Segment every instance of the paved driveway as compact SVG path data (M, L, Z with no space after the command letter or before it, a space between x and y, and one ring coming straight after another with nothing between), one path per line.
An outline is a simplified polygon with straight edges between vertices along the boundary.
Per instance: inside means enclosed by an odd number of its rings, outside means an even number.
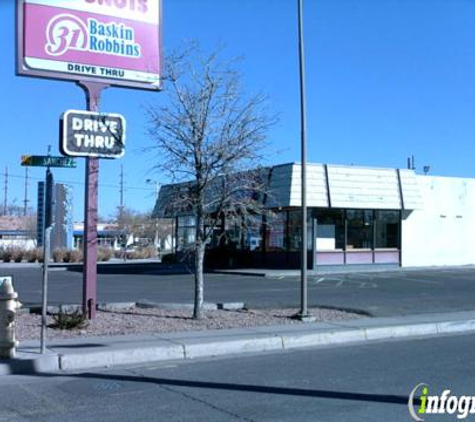
M321 305L364 310L376 316L391 316L424 313L475 310L475 268L443 268L434 269L319 275L309 275L308 284L309 306ZM137 267L132 270L101 270L98 276L98 300L113 302L138 301L143 299L160 302L193 302L193 274L172 274L158 266ZM244 302L250 307L298 307L300 298L300 280L298 276L282 274L276 277L262 277L233 274L205 274L205 300L211 302L222 302L237 301ZM49 303L81 303L82 273L55 268L50 274ZM19 293L21 301L28 304L41 302L41 267L21 268L0 266L0 275L13 274L15 287Z

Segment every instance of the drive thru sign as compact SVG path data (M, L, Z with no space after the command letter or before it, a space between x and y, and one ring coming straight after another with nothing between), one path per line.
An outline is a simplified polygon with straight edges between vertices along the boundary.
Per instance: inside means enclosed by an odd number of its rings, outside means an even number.
M86 157L117 158L124 156L125 134L125 121L124 117L118 114L110 114L84 111L74 110L69 110L63 114L61 125L62 126L60 148L61 153L67 156Z

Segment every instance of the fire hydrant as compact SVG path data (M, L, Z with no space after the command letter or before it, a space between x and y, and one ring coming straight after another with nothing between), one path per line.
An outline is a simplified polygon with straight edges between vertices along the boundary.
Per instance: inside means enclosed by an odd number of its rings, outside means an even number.
M0 359L8 359L16 357L16 348L19 343L15 338L15 317L18 310L21 306L21 303L17 300L18 294L13 290L12 277L4 277L0 276Z

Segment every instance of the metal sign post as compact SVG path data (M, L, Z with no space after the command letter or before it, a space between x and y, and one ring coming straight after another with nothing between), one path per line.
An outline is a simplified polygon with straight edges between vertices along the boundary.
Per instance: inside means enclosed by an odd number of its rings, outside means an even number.
M83 248L84 261L83 268L83 302L82 304L83 312L87 313L89 319L93 319L96 317L97 289L97 226L98 204L98 187L99 159L95 157L86 157L85 188L85 210L84 225ZM77 84L86 92L87 111L99 112L100 97L102 90L109 86L104 84L91 82L82 82Z
M50 252L50 242L51 236L52 226L45 227L44 242L44 249L43 272L42 295L42 306L41 329L41 353L46 353L46 338L47 316L47 307L48 285L49 266Z
M50 247L51 234L53 223L53 190L54 182L52 174L49 167L47 167L45 181L45 220L43 256L43 272L42 295L42 307L41 330L41 353L45 353L46 349L46 338L47 316L47 306L49 265L51 245Z
M38 166L47 168L45 178L45 215L44 240L43 263L42 301L41 336L40 335L41 353L45 353L46 349L47 304L48 288L48 277L51 243L51 233L54 225L53 210L53 196L54 182L52 173L49 167L72 168L76 168L76 162L73 158L50 156L51 146L48 146L48 156L23 155L21 158L21 166Z

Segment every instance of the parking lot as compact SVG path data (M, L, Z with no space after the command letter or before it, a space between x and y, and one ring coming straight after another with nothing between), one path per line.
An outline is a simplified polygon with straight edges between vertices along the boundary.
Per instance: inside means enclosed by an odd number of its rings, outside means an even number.
M451 268L407 270L319 275L308 275L308 294L309 306L326 306L361 310L376 316L390 316L425 313L475 310L475 268ZM135 267L133 271L128 271L126 267L101 269L98 275L98 302L126 302L144 300L159 302L193 302L193 275L189 273L175 273L158 266ZM299 307L300 293L300 278L293 273L283 273L275 277L261 277L253 275L206 273L205 278L205 300L209 302L244 302L249 308L276 307ZM57 268L50 272L49 303L81 303L82 285L82 272ZM15 288L19 292L21 301L26 304L40 303L42 274L40 266L20 268L0 266L0 275L13 275Z

